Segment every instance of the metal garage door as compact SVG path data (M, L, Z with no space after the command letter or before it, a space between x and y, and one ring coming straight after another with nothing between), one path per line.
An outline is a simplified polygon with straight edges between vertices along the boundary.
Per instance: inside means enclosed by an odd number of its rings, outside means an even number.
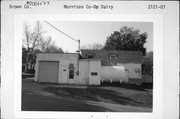
M41 82L45 82L58 83L59 66L59 62L57 61L39 61L39 66L38 77L38 81Z

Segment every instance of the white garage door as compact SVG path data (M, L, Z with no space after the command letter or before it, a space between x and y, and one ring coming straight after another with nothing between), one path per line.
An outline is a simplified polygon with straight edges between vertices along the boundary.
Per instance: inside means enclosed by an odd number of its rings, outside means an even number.
M58 83L59 66L59 62L57 61L39 61L39 66L38 77L38 81L41 82L45 82Z

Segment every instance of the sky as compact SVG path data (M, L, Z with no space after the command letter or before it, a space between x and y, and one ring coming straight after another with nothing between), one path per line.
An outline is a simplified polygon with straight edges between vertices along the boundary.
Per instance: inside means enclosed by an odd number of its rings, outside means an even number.
M145 44L145 46L148 52L151 51L153 51L153 23L151 22L127 22L101 21L47 21L51 24L57 28L75 39L80 40L81 42L81 46L89 44L98 43L104 45L108 36L109 36L115 31L119 31L121 27L125 26L129 27L133 27L135 29L140 29L141 32L139 33L144 33L145 31L148 35L147 41ZM54 41L55 41L56 45L62 48L64 52L75 53L78 49L78 43L69 38L61 33L45 22L44 21L40 21L40 22L42 25L44 33L44 36L51 36ZM33 26L35 22L34 23L30 23L31 26Z

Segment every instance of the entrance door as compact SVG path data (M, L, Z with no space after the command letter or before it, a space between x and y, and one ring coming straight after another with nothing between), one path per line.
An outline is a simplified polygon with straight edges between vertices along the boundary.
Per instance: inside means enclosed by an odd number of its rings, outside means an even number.
M72 84L74 83L74 69L69 69L69 83Z
M74 70L72 69L73 70L69 70L69 79L74 79Z

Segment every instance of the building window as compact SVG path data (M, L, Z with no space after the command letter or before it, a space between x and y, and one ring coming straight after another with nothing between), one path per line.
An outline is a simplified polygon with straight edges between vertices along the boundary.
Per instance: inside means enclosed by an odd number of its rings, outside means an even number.
M74 79L74 70L69 70L69 79Z
M116 60L116 55L110 55L110 60Z
M93 76L97 76L99 74L96 72L91 72L92 77Z
M69 69L75 69L74 66L74 64L72 63L70 64L69 65Z
M93 55L92 54L88 54L87 57L88 58L93 58Z

